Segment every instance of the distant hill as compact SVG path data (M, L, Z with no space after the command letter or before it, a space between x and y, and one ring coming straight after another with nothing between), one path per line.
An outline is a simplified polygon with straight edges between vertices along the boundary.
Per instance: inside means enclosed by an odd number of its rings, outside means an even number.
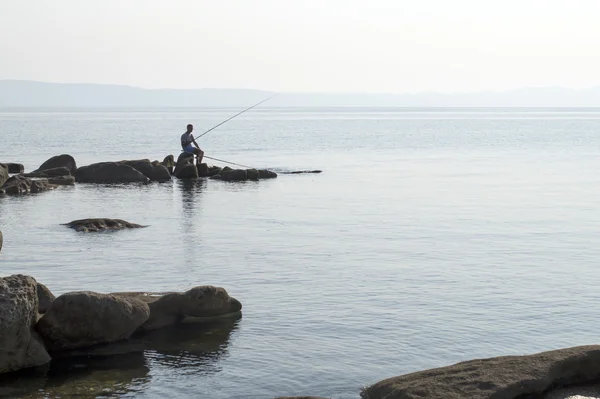
M147 89L127 86L92 84L71 84L10 80L0 80L0 107L241 107L248 106L268 97L272 92L256 90L232 89ZM391 107L600 107L600 87L585 89L569 89L557 87L531 88L501 92L488 92L445 94L435 93L403 94L321 93L282 93L264 105L271 107L374 106Z

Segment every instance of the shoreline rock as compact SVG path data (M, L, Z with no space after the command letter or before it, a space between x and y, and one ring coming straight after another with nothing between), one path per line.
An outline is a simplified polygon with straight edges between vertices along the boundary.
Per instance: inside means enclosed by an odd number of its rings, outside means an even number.
M89 232L112 231L136 228L143 228L148 226L131 223L121 219L95 218L83 219L77 220L64 224L66 226L74 229L79 232Z

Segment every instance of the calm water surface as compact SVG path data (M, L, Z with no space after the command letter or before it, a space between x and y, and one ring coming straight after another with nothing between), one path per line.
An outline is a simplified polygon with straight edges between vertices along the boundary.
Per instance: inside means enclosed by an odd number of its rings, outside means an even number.
M527 353L598 342L600 230L600 109L279 109L254 109L200 139L207 155L244 164L281 170L322 169L321 175L280 175L276 180L230 183L208 180L125 186L78 185L36 195L0 198L0 227L5 237L0 259L1 276L20 272L31 275L58 294L73 290L120 291L184 290L204 283L223 287L244 304L243 318L176 338L180 345L153 344L143 354L55 365L50 378L40 383L40 396L53 397L84 387L89 397L162 398L166 397L255 398L309 394L345 399L358 398L360 388L387 377L479 357ZM71 153L81 166L94 162L138 158L161 159L168 154L179 155L178 138L188 122L200 133L239 110L150 110L0 109L0 161L22 163L30 171L52 155ZM79 234L60 224L87 217L113 217L150 226L143 229L104 234ZM68 378L60 371L78 367Z

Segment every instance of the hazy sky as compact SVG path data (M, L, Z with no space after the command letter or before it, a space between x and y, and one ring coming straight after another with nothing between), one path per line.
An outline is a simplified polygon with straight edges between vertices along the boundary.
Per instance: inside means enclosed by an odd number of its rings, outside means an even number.
M252 88L282 91L394 92L502 90L527 86L545 86L588 87L600 84L600 1L594 0L282 0L0 0L0 79L26 79L59 82L115 83L152 88Z

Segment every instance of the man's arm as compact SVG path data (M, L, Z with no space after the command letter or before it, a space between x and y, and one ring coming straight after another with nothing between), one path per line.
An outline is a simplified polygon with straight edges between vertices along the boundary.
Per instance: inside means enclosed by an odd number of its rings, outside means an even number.
M195 139L192 135L191 137L192 141L197 148L200 149L200 148L196 141L195 140Z

